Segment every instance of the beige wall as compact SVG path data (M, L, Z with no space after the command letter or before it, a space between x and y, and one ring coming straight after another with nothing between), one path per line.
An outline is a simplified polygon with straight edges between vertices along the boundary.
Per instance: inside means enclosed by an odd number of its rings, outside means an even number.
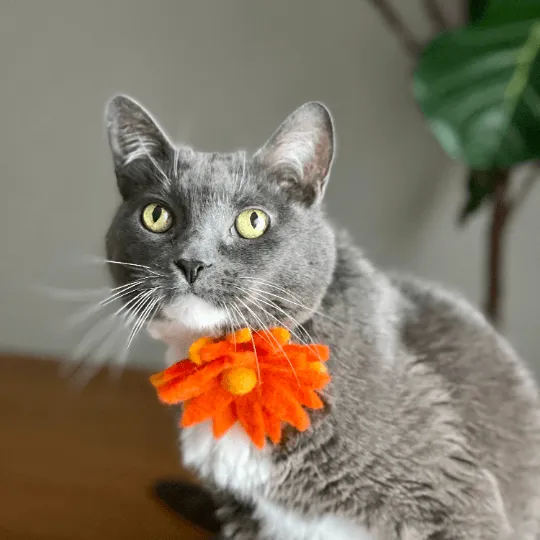
M478 298L480 271L478 250L482 248L478 225L458 232L453 224L463 182L427 130L410 92L412 65L365 0L275 0L266 3L249 0L110 0L74 1L5 0L0 11L0 152L2 208L0 215L0 348L41 353L69 354L81 332L65 329L75 304L51 299L36 292L38 284L86 288L105 282L105 276L98 266L72 263L83 256L102 254L102 238L118 199L102 123L104 102L115 92L129 93L147 105L174 137L208 150L255 149L293 108L310 99L322 99L333 109L338 130L338 157L328 197L330 214L349 229L379 264L416 269L422 274L445 279ZM533 249L534 200L530 202L513 235L511 327L523 350L531 356L537 349L535 294L530 294L539 251ZM399 5L420 35L428 28L415 0L399 0ZM143 342L134 348L132 360L151 363L161 354L158 348Z
M400 262L403 268L443 282L466 293L469 298L479 305L483 305L485 297L485 265L486 237L488 230L488 215L483 211L462 228L455 227L457 211L463 203L465 170L460 165L454 165L434 193L432 203L415 216L417 232L412 237L408 255ZM540 354L539 289L537 283L537 276L540 265L539 230L540 186L536 186L511 223L506 243L505 263L503 267L505 279L504 301L505 333L540 376Z

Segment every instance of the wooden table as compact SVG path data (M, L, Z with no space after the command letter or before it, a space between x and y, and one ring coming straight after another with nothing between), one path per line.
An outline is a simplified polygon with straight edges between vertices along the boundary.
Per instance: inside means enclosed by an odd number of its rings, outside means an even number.
M157 478L188 476L180 467L176 446L177 436L171 411L158 403L146 372L126 371L120 380L114 380L106 372L100 375L81 392L76 391L58 373L57 364L48 360L0 356L0 539L8 540L205 540L209 535L182 522L155 501L149 489Z

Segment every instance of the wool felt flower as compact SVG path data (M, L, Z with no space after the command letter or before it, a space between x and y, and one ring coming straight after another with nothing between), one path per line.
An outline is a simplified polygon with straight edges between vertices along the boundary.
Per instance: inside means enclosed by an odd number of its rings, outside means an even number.
M275 445L281 441L283 424L288 424L300 431L305 431L310 425L310 419L305 409L320 409L324 405L318 393L329 383L330 377L324 364L329 358L328 346L318 344L304 345L291 343L291 335L287 329L278 327L269 330L253 332L246 328L239 330L220 339L204 337L194 342L189 349L189 357L154 375L149 379L157 391L159 399L166 404L184 404L181 426L187 428L211 419L214 438L220 438L234 425L238 422L256 446L261 449L265 446L267 436Z

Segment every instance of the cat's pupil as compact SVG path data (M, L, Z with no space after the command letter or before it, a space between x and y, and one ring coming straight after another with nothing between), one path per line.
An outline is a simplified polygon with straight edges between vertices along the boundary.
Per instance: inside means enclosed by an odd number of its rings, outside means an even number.
M256 229L259 221L259 217L257 213L256 212L252 212L250 219L251 226L255 229Z
M152 211L152 218L154 222L157 222L161 216L162 212L162 208L158 206Z

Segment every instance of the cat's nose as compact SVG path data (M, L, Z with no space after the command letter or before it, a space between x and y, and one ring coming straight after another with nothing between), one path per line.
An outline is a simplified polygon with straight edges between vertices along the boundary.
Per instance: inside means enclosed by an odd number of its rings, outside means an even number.
M175 261L175 265L179 268L184 275L188 283L191 285L195 282L200 274L200 272L212 265L197 260L193 260L179 259Z

